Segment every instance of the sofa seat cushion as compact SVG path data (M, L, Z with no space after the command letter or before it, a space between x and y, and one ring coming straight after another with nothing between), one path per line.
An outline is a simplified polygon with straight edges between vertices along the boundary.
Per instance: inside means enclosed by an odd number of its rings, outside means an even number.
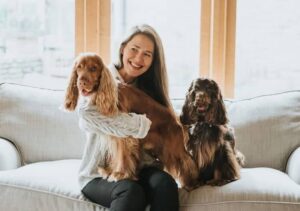
M290 179L288 175L278 170L270 168L246 168L241 170L241 179L220 187L203 186L189 193L185 191L180 191L181 207L190 208L185 210L284 210L284 208L288 208L288 210L300 210L300 186Z
M31 211L40 210L45 211L62 210L60 211L83 210L103 211L108 209L106 209L85 199L80 190L77 179L80 160L72 160L65 160L33 163L14 170L0 171L0 195L1 201L0 206L0 210L12 211L25 210Z
M53 210L60 210L64 211L75 210L81 210L106 211L108 210L89 201L81 194L77 179L80 160L62 160L56 161L33 163L14 170L0 171L0 195L1 201L0 206L0 210L14 211L23 210L33 211L38 210L48 211ZM288 206L290 210L299 210L300 206L300 187L285 174L277 170L269 168L251 168L247 169L242 169L242 179L220 187L203 186L189 193L184 190L180 190L180 202L181 210L248 210L252 207L255 210L283 210L284 206Z

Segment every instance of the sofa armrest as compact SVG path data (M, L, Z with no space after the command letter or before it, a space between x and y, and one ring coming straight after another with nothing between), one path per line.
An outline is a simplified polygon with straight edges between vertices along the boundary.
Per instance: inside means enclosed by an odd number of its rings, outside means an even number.
M13 169L17 168L21 166L22 162L21 156L17 147L10 141L3 138L0 138L0 170L6 170Z
M300 185L300 147L298 147L290 156L288 160L286 168L286 172L289 176L292 179L298 184Z

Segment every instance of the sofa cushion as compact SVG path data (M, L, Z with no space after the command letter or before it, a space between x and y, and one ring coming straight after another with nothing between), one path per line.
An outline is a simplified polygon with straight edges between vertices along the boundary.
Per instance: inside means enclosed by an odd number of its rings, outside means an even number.
M77 116L76 112L65 113L58 108L63 104L64 96L64 91L60 90L52 90L20 85L4 83L0 85L0 136L14 142L20 149L23 156L24 162L28 163L42 161L61 159L80 158L83 150L83 145L85 141L84 135L80 130L78 124Z
M284 171L289 156L300 144L300 91L291 91L282 93L262 96L241 100L227 101L226 105L231 123L235 129L237 141L237 147L246 155L246 167L269 167Z
M77 180L80 160L60 160L62 161L41 162L27 165L18 169L5 171L0 171L0 197L2 202L0 204L0 210L41 210L45 211L52 210L61 210L65 211L72 210L106 210L102 207L90 202L81 194ZM212 210L231 210L232 206L239 206L240 210L244 207L258 207L258 210L271 210L275 203L279 207L289 206L290 210L297 210L292 207L300 209L300 187L285 174L277 170L266 168L255 168L251 169L242 169L242 179L220 187L203 186L189 193L180 189L180 202L181 210L209 210L208 207Z
M76 112L66 113L58 109L62 104L64 99L64 90L52 90L5 83L0 85L0 136L13 141L20 149L25 162L29 163L34 162L60 159L81 158L83 146L85 142L84 134L79 129L78 124L78 120ZM246 167L271 167L284 171L288 157L300 144L299 130L300 126L300 91L292 91L283 93L263 96L242 100L226 101L226 105L229 118L236 131L237 142L237 146L246 156ZM177 112L180 112L183 100L173 100Z
M223 211L226 210L253 210L257 211L262 210L276 210L281 211L285 209L292 210L300 210L300 186L293 181L283 172L269 168L249 168L241 170L241 179L220 187L204 186L197 189L189 193L182 190L180 192L180 201L182 210L196 211L205 210Z
M42 162L30 164L14 170L0 171L0 195L1 201L0 206L0 210L15 211L36 211L41 210L45 211L62 210L60 211L87 210L100 211L108 210L85 199L80 190L77 179L80 160L59 160L61 161Z

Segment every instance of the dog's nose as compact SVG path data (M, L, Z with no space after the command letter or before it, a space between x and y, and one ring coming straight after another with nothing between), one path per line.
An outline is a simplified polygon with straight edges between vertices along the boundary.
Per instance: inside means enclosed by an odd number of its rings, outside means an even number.
M80 77L79 80L79 85L82 86L86 86L88 83L88 79L85 77Z
M80 81L79 84L81 86L85 86L86 84L86 82L84 81Z

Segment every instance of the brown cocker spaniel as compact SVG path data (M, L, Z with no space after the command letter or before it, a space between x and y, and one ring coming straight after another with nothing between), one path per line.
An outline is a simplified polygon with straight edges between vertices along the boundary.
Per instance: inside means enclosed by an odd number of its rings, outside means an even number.
M232 130L228 125L228 120L225 107L220 89L215 81L208 79L204 79L198 78L192 82L187 93L180 117L181 123L187 127L189 131L189 138L186 144L187 149L189 150L197 164L199 169L199 176L200 184L223 185L240 178L240 167L244 162L244 155L235 149L235 138Z
M89 53L90 54L81 54L76 60L68 90L67 91L65 102L65 108L69 110L74 110L77 104L78 96L79 92L86 96L89 95L92 97L92 102L98 107L101 114L111 116L115 114L119 111L126 112L134 112L140 114L145 114L152 122L150 129L146 137L139 142L145 150L158 159L163 165L165 170L171 174L174 178L178 179L182 186L189 190L194 188L197 182L198 174L197 166L188 152L186 151L184 143L184 130L171 110L161 105L139 89L131 86L119 83L115 84L113 79L110 74L108 69L103 63L101 59L98 55ZM139 159L138 153L133 153L132 145L138 149L135 144L128 144L130 141L116 141L117 146L114 152L109 152L109 154L118 156L118 159L114 158L108 161L109 166L109 170L105 169L104 171L118 172L118 176L122 172L130 171L127 175L136 177L137 163ZM119 169L113 169L118 165ZM124 156L128 159L123 160ZM131 142L136 143L133 139ZM123 146L119 147L120 143Z
M102 114L110 117L118 114L119 110L118 105L118 92L117 85L111 74L104 65L100 57L92 53L85 53L80 55L75 59L69 84L66 93L64 107L68 110L73 111L76 107L80 95L87 97L90 97L90 103L96 106L98 112ZM106 178L110 181L117 181L123 179L131 179L136 180L137 178L139 163L141 155L141 150L140 141L132 137L122 138L111 136L112 150L102 153L106 154L105 159L105 167L98 167L98 171L102 178Z

